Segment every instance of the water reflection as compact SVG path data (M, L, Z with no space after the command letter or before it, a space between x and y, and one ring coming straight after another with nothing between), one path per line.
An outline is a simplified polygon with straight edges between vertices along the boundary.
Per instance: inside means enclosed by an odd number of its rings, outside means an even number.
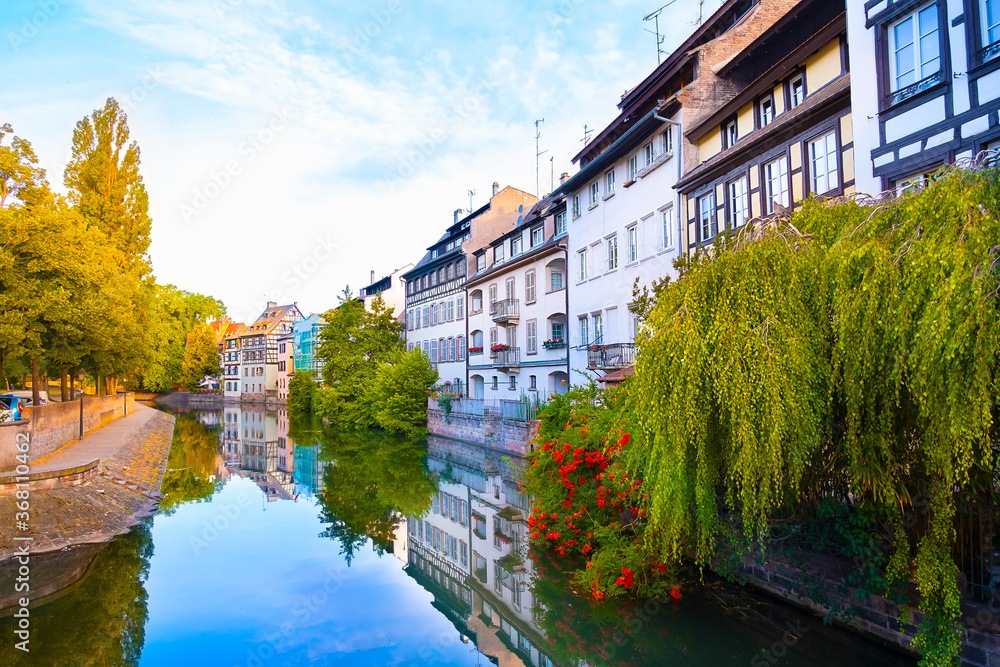
M750 664L759 656L769 665L912 665L914 661L822 624L796 611L726 586L690 586L683 599L596 605L568 593L561 564L527 552L527 499L517 492L516 471L521 462L488 449L435 438L419 443L372 433L339 433L312 423L291 422L283 411L230 407L219 411L179 411L164 484L166 510L110 545L33 558L32 654L10 658L13 665L174 665L179 664L288 665L315 664L378 665L646 665ZM794 645L780 645L781 653L762 654L780 642L789 623L805 630ZM9 602L0 596L0 634L11 635L11 618L1 618Z

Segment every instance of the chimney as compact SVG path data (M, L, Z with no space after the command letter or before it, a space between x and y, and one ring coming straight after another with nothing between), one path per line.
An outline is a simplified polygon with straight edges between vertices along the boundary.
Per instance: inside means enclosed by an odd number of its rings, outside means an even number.
M456 209L454 213L454 223L457 223L464 212L464 209L459 208L461 209Z
M492 196L496 196L500 189L500 186L498 182L494 182L492 185Z
M568 172L562 172L560 176L560 182L559 180L560 185L562 185L569 179L569 175Z
M373 270L371 270L370 275L370 285L373 284L374 284L375 280L374 281L375 275L375 271Z
M265 309L269 309L276 308L278 304L276 302L272 301L268 301Z

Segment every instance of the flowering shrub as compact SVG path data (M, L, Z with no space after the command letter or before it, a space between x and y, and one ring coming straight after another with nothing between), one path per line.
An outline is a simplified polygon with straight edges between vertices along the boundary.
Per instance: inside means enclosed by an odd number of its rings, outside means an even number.
M649 495L643 491L643 480L629 473L621 456L624 447L630 442L633 423L632 412L628 406L627 388L602 390L591 388L573 390L563 395L553 397L540 416L540 427L524 478L523 491L533 498L528 524L531 538L536 547L548 550L578 565L570 579L574 586L599 600L623 596L652 596L669 591L666 580L667 569L645 545L643 538Z
M510 349L510 346L506 344L495 344L490 347L491 352L495 352Z
M560 337L550 339L543 342L543 346L548 347L557 347L561 346L565 344L565 340Z
M472 347L468 347L467 350L468 354L472 355L473 354L483 354L483 346L474 346Z

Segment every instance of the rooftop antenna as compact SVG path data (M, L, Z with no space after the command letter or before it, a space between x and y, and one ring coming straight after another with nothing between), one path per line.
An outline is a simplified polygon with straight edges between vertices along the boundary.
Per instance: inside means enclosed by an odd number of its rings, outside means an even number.
M699 11L697 23L698 27L702 24L703 20L703 12L704 0L699 0Z
M539 166L539 157L548 151L539 151L540 128L540 124L545 122L544 118L535 121L536 133L535 140L536 138L536 199L539 195L540 191Z
M656 40L657 60L658 66L661 62L661 55L667 55L661 47L665 40L665 35L661 35L658 25L658 20L659 16L665 8L673 4L677 0L671 0L658 9L650 13L643 17L643 21L653 20L655 30L643 29L655 35ZM701 4L704 0L700 0L699 7L699 17ZM699 25L702 20L699 18Z
M469 188L468 193L470 200L470 205L468 211L470 213L472 213L473 209L473 198L475 195L475 191Z
M585 124L584 129L584 136L582 141L585 145L590 141L590 136L595 130L591 129Z
M550 156L550 193L554 191L554 156Z

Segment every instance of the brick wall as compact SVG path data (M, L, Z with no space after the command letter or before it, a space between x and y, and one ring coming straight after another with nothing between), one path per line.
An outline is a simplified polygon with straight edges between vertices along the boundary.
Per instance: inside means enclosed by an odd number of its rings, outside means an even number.
M27 434L30 439L29 461L33 462L59 449L70 442L79 438L81 417L79 400L69 402L52 402L46 405L26 409L22 421L0 425L0 472L14 469L17 465L16 434ZM134 410L135 406L133 393L99 397L85 397L83 401L83 429L85 433L100 428Z

